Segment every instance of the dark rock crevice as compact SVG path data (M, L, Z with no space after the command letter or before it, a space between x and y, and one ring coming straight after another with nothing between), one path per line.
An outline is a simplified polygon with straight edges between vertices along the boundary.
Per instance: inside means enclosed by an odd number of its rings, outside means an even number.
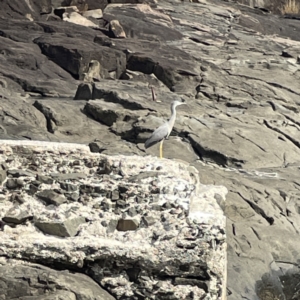
M264 210L260 208L257 204L252 201L249 200L245 198L240 194L239 194L249 205L254 211L265 219L269 224L269 225L273 225L274 223L274 218L270 216L268 216Z
M299 142L292 137L281 130L280 129L273 126L266 120L264 120L264 123L266 127L280 134L281 134L291 142L298 148L300 148L300 142Z

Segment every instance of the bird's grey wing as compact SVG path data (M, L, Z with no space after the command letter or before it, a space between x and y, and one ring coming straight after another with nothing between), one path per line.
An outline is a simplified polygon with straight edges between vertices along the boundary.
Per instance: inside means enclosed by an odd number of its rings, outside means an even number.
M150 139L147 139L145 143L145 147L146 149L163 140L168 134L168 123L165 123L156 129L149 138Z

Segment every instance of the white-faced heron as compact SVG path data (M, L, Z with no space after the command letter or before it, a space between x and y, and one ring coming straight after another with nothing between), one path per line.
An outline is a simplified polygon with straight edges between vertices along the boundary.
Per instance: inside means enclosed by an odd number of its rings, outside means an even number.
M146 140L145 145L146 149L160 142L160 158L164 157L163 156L163 148L162 150L163 145L163 141L168 138L171 132L175 122L176 116L176 107L180 105L185 104L185 102L181 102L181 101L176 100L171 103L171 116L169 120L155 130L150 137Z

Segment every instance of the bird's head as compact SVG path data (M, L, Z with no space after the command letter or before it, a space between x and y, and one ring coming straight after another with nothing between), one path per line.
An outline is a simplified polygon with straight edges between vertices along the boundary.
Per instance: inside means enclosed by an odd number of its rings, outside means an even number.
M182 98L177 99L179 100L175 100L172 102L172 106L175 107L181 105L186 104L185 100Z

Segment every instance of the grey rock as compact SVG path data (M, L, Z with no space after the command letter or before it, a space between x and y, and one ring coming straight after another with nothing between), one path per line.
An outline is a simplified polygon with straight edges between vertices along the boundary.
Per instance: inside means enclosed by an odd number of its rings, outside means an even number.
M104 148L103 147L103 143L99 142L93 142L89 144L90 150L93 153L100 153L104 150L106 149Z
M118 109L116 108L121 108L121 106L113 103L109 103L107 104L103 101L99 101L95 100L97 101L89 101L85 106L84 110L87 114L91 115L94 119L108 126L110 126L117 120L118 116L117 112L114 112Z
M33 154L33 150L28 147L21 145L19 146L18 146L13 149L13 152L15 155L20 154L18 155L23 155L28 158L29 156L30 158Z
M121 193L125 193L129 190L131 189L128 187L128 186L120 184L118 187L119 192Z
M118 222L117 226L117 230L120 231L127 231L136 230L139 226L139 222L137 220L133 219L120 219Z
M143 220L144 223L147 227L152 225L156 223L156 219L154 217L150 216L145 216L144 215Z
M224 260L219 257L225 257L224 239L214 242L224 226L217 225L218 218L210 225L203 226L203 202L216 214L221 212L214 197L216 192L223 199L226 188L197 185L197 193L203 191L204 195L190 199L193 206L187 207L187 193L194 191L196 179L189 174L196 171L193 167L167 160L162 165L160 160L149 157L145 158L132 156L108 156L100 154L90 153L87 146L75 144L58 144L43 143L43 148L34 142L25 142L31 145L37 161L41 162L40 168L46 176L57 169L69 173L79 170L87 176L83 179L75 180L71 183L80 187L80 198L78 202L69 202L58 207L52 204L45 207L34 197L27 196L25 187L19 192L24 194L24 206L31 210L34 216L34 227L29 225L4 229L1 240L1 251L6 255L15 256L22 251L30 259L39 260L46 259L51 252L51 259L63 266L72 266L76 268L84 268L96 282L102 282L109 292L119 297L129 297L140 294L150 298L158 279L161 283L163 292L160 297L171 296L180 299L186 299L192 290L190 285L175 285L173 280L164 278L189 277L210 282L207 293L195 283L193 290L197 299L206 294L210 295L220 290L224 269ZM17 165L27 166L31 164L26 152L22 152L12 160L6 160L6 153L13 151L13 143L8 143L3 154L8 166ZM162 211L152 211L151 207L153 203L172 203L171 208L174 214L170 215L168 208L161 206ZM146 171L156 170L137 182L128 180L133 176ZM137 265L141 267L139 272L129 272L131 277L140 276L131 283L126 275L126 269L130 270ZM152 216L159 221L150 226L146 227L142 216ZM116 203L105 197L111 191L117 191L119 198ZM14 234L25 231L26 239L13 239ZM154 197L151 193L154 186L162 191ZM208 266L205 260L217 254L218 259L213 259ZM183 208L188 218L177 218ZM189 221L194 224L193 231L187 231ZM106 169L108 174L99 174L98 168ZM186 245L177 244L177 240L187 241ZM119 203L128 207L114 209ZM55 181L54 191L61 192ZM47 186L40 183L39 188L43 191ZM214 265L214 272L211 271L210 265ZM200 212L202 218L196 219ZM135 218L128 217L136 213ZM138 196L142 201L135 201ZM39 183L31 181L32 185ZM6 204L11 205L7 200Z
M71 6L76 6L79 11L82 12L87 10L88 8L88 4L86 0L71 0L70 3Z
M68 200L73 201L78 201L79 199L79 194L76 192L72 192L74 193L66 193L65 195Z
M117 200L116 203L116 208L121 208L122 209L127 207L127 205L126 201L122 200Z
M61 181L70 180L75 180L82 179L86 177L86 174L78 172L79 173L69 173L65 174L59 173L52 173L50 174L53 179Z
M162 205L156 204L152 204L151 207L153 210L158 211L162 211L163 210Z
M1 169L0 170L0 184L2 184L6 178L7 174L7 172L5 170Z
M39 189L38 186L34 185L35 184L30 184L29 186L29 190L28 188L27 192L29 195L33 195L38 192Z
M26 201L25 200L23 195L18 193L13 193L10 198L10 201L14 203L22 204Z
M296 60L299 54L300 48L294 47L290 47L285 49L282 51L282 56L290 58L295 58Z
M115 204L113 203L108 199L104 199L101 203L101 208L105 211L109 211L115 207Z
M186 285L197 286L207 292L208 291L208 287L206 283L198 279L190 278L180 278L178 277L174 279L174 284L177 285Z
M126 34L123 28L120 24L118 20L111 20L109 23L109 28L115 38L126 38Z
M101 68L101 64L96 60L91 60L89 64L87 72L84 74L84 78L83 80L87 82L98 82L102 79L100 78L105 78L109 77L108 71L105 69ZM74 99L76 99L76 94L75 97Z
M6 187L9 189L16 189L21 186L18 182L17 179L12 178L8 178L6 182Z
M115 190L111 192L111 196L110 197L112 201L116 201L120 199L119 191L117 190Z
M4 222L9 223L19 224L23 223L27 220L33 217L32 214L31 214L25 210L16 211L13 207L12 209L8 211L2 219Z
M25 184L24 180L20 178L17 178L16 183L17 181L17 185L20 187L23 187Z
M93 136L92 129L88 129L87 127L93 124L89 124L90 122L86 117L82 116L78 113L83 106L85 102L79 101L74 102L74 104L71 104L70 101L60 101L59 104L57 102L47 101L35 101L34 106L43 114L47 121L47 130L52 133L55 133L56 136L65 136L63 135L71 136L76 133L76 131L89 131ZM66 119L63 113L64 110L73 111L74 115L72 119ZM73 128L77 128L76 130Z
M47 234L52 235L63 237L72 237L76 235L78 231L78 227L82 224L85 223L85 218L79 217L75 217L77 218L66 219L65 221L61 222L53 222L35 221L35 226L41 230L43 232Z
M84 194L85 193L91 194L92 193L95 191L95 187L91 185L85 184L87 185L80 185L80 193Z
M93 86L92 83L82 83L78 85L75 96L74 95L74 100L88 100L92 99L93 90Z
M56 65L49 61L47 70L36 66L44 62L44 57L41 53L37 45L28 42L28 38L24 38L22 31L15 27L15 32L10 32L11 28L6 31L7 24L2 27L2 20L1 26L10 36L10 34L15 36L15 40L11 40L7 38L1 37L2 40L1 45L1 50L6 56L10 48L11 53L9 61L7 60L2 62L3 68L5 65L5 70L2 70L2 74L7 77L19 82L19 87L24 88L25 91L38 93L41 95L72 96L72 90L76 88L75 80L65 71L61 70ZM42 31L42 28L36 24L36 30L30 34L32 38L36 37L38 31ZM23 65L21 69L17 67L19 55L23 55ZM57 80L55 74L60 71L61 77L65 79L64 82ZM24 21L23 24L19 24L19 26L26 26L32 23L29 21ZM37 114L28 107L27 110L32 111L32 117ZM36 120L27 118L26 121L33 122ZM21 40L27 42L21 44L17 43ZM18 101L14 100L14 101L19 103L19 105L25 105ZM14 48L17 44L20 47ZM51 80L48 76L51 75ZM13 49L19 49L17 50L11 50ZM22 117L19 121L23 119Z
M53 11L54 14L58 16L62 19L65 12L69 13L74 12L78 12L78 8L75 6L64 6L66 7L61 6L60 7L56 7Z
M54 181L51 177L39 174L37 174L36 178L38 178L36 179L42 183L48 184L52 184Z
M106 220L102 220L104 221L101 221L101 225L104 227L107 227L108 226L108 222ZM102 215L101 214L101 216L102 216Z
M35 43L40 47L43 54L49 57L57 64L69 72L76 78L83 79L84 73L87 72L90 60L96 60L100 62L101 66L109 72L116 71L116 78L119 78L126 66L126 61L125 54L118 50L108 49L95 44L92 42L78 38L75 42L74 38L64 37L55 34L50 37L48 35L35 40ZM69 58L67 61L62 58L64 53L68 53ZM73 50L74 43L77 44L76 50ZM78 60L79 56L83 59ZM64 45L62 49L61 45Z
M94 0L86 0L86 2L88 5L89 10L101 9L102 10L107 6L108 2L105 0L96 1Z
M15 299L20 298L26 300L49 300L58 299L73 300L77 299L88 300L92 299L101 300L113 300L114 298L86 275L74 272L70 272L66 270L62 271L58 271L38 264L34 264L26 262L21 262L16 260L10 259L0 265L1 280L6 283L1 285L1 294L4 295L10 299Z
M116 220L110 220L107 226L107 233L110 234L108 233L113 233L117 228L118 224L118 220L114 219Z
M133 217L137 215L138 213L136 209L132 207L130 207L127 211L126 209L126 213L131 217Z
M91 17L97 19L101 19L103 16L102 10L100 9L91 9L89 10L84 12L83 15L84 16L88 18Z
M62 189L67 191L68 192L73 192L78 190L78 186L76 185L64 182L60 182L60 186Z
M7 173L6 169L2 166L0 166L0 183L1 185L6 178L7 174Z
M154 177L154 178L159 176L160 175L166 175L166 173L153 171L145 171L147 172L142 172L136 175L131 176L129 179L130 182L138 182L144 179L150 178Z
M108 155L118 155L118 154L121 148L122 150L123 155L130 155L133 153L137 155L142 155L143 153L142 151L138 149L135 145L129 142L127 142L116 136L112 140L108 139L108 141L99 141L90 143L89 145L91 152L98 153L100 153ZM99 168L99 174L107 174L104 172L109 172L109 170L104 170L106 169Z
M171 19L166 16L165 22L170 24L170 26L165 26L160 23L155 22L151 17L151 7L146 4L141 4L144 9L138 9L135 5L131 5L131 9L125 10L121 7L116 6L112 5L108 5L103 12L103 18L109 22L109 21L117 19L120 23L124 29L126 36L131 36L133 35L144 40L176 40L181 38L182 34L178 31L172 27L172 23ZM146 13L143 11L149 11L149 15ZM136 22L137 19L140 22Z
M11 170L7 170L7 174L12 175L10 176L15 177L17 178L22 176L26 176L30 177L35 176L35 173L28 170L12 169Z
M63 195L59 194L52 190L44 190L36 194L36 197L45 202L47 206L48 205L53 205L51 204L58 206L66 202L67 202L67 200Z

